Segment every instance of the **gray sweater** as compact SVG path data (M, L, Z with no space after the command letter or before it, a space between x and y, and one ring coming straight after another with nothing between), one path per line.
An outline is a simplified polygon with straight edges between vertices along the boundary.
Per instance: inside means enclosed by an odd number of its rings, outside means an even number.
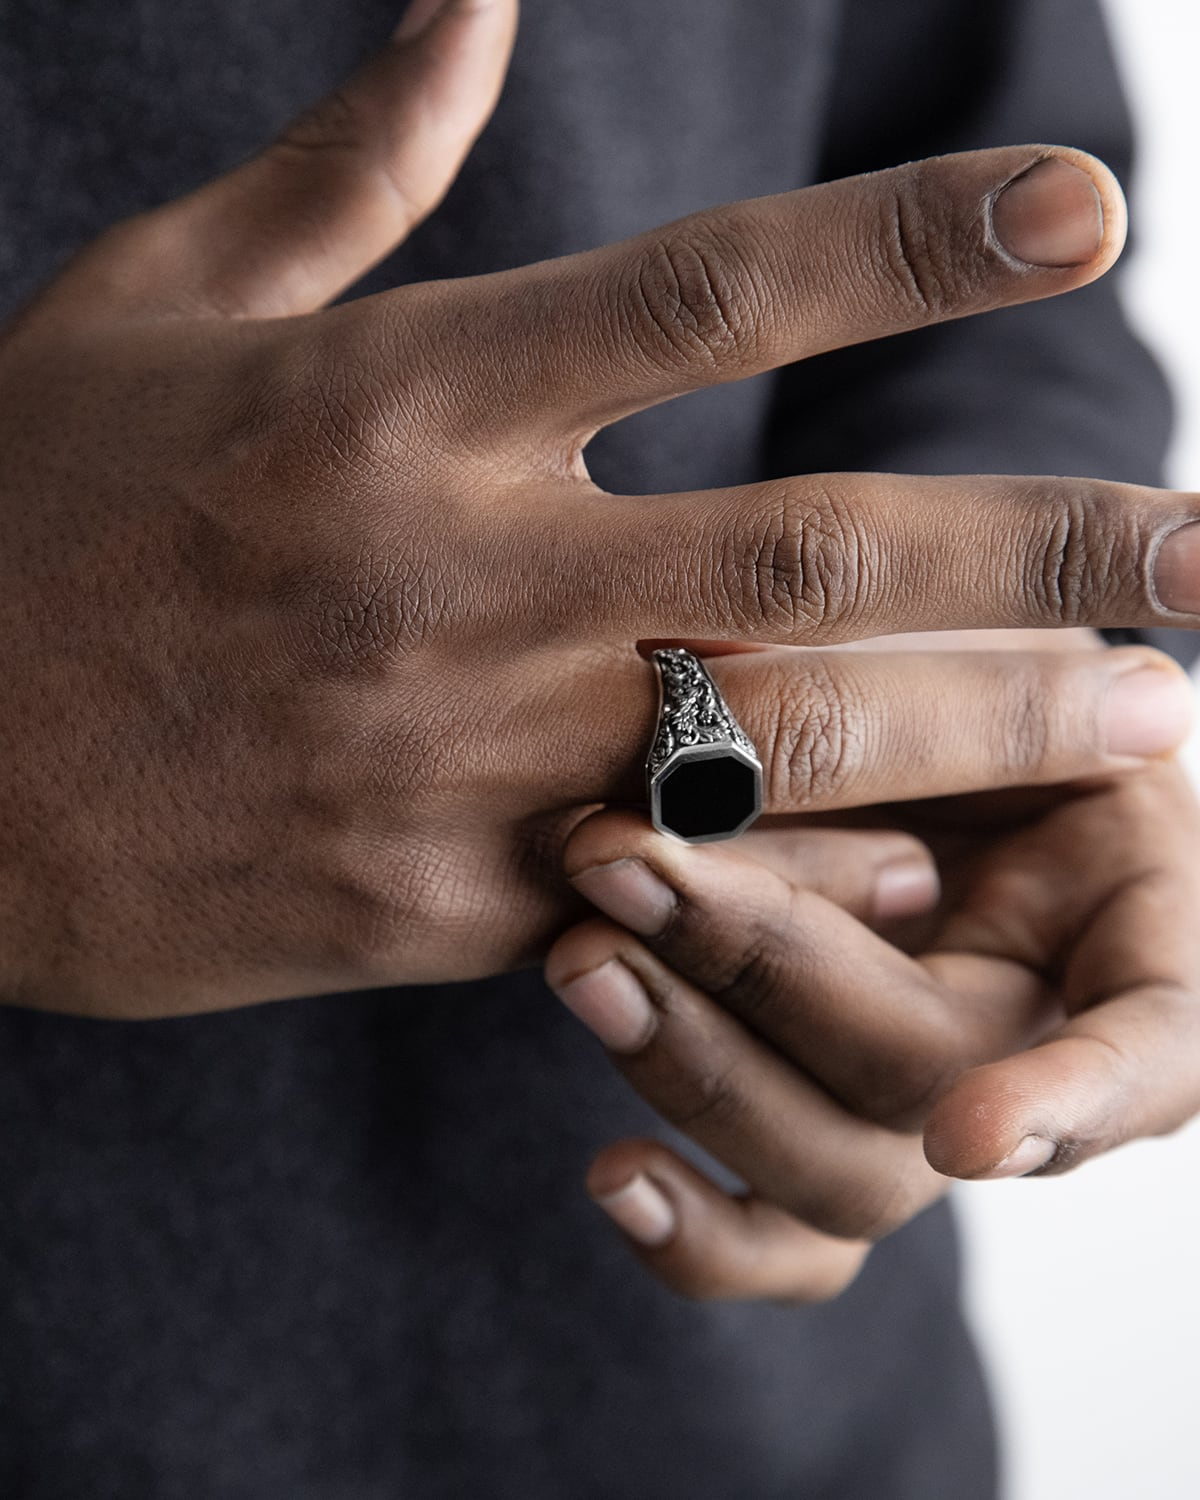
M980 1373L960 1317L951 1215L940 1205L881 1245L846 1295L823 1308L687 1304L642 1274L580 1187L591 1153L620 1134L669 1132L631 1092L593 1041L529 973L478 984L310 999L197 1018L132 1026L0 1009L0 1494L7 1500L453 1500L987 1500L994 1488L992 1431ZM513 71L498 113L440 214L364 285L485 271L599 244L698 207L944 150L1033 139L1077 143L1127 170L1128 126L1093 3L1079 0L527 0ZM1153 482L1165 439L1165 393L1104 283L1074 296L875 345L657 408L601 436L588 455L597 482L633 492L711 485L821 468L1089 473ZM0 311L47 278L68 251L115 217L175 194L236 162L387 34L396 17L386 0L4 0L0 23Z

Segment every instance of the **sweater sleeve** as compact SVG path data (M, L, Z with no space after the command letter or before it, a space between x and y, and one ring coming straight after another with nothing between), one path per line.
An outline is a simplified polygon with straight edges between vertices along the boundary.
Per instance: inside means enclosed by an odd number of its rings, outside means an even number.
M781 372L767 436L766 458L771 474L856 469L918 473L1072 474L1159 485L1171 421L1171 402L1162 374L1130 328L1119 300L1120 269L1092 286L1058 298L1004 310L825 355ZM1104 159L1128 190L1133 154L1131 119L1100 10L1094 0L924 0L900 7L891 0L845 0L820 175L827 180L930 155L1026 141L1076 145ZM1180 630L1142 633L1186 662L1200 649L1200 638Z

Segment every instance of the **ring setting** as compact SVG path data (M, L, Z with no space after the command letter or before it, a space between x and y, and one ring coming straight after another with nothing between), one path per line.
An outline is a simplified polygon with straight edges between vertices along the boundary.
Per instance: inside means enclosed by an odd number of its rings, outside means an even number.
M683 648L664 648L651 653L659 681L659 717L646 765L647 793L652 824L658 830L693 844L732 839L747 830L762 812L763 788L762 764L753 744L732 714L699 658Z

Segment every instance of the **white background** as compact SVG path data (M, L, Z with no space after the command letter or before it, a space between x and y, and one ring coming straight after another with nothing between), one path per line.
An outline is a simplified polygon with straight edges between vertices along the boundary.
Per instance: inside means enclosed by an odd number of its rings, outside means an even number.
M1006 1500L1200 1500L1200 1123L1168 1139L1130 1145L1064 1178L964 1185L958 1199L967 1228L969 1308L985 1348L1001 1416L1007 1472ZM1200 489L1200 0L1109 0L1108 7L1140 125L1141 174L1130 212L1140 241L1128 288L1131 312L1173 377L1180 410L1170 478L1178 487ZM1195 737L1189 757L1200 778L1200 737Z

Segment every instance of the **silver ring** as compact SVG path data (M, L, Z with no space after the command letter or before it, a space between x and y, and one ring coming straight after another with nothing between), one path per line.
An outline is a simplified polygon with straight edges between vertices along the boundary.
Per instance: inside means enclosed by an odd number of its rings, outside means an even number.
M699 658L682 648L668 648L652 652L660 688L658 722L646 765L648 799L653 827L695 845L733 838L748 829L762 812L762 765L754 746L735 719Z

